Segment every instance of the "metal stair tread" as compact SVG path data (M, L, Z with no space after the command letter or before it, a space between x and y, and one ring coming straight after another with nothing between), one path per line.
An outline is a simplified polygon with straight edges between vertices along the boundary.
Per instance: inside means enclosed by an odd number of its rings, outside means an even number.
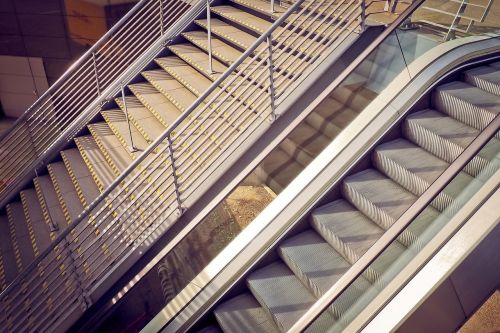
M428 109L416 112L406 117L403 126L403 132L405 137L435 155L449 163L453 162L479 133L478 130L463 123L434 110ZM474 177L495 157L495 149L489 149L497 144L498 140L494 139L486 145L486 147L480 151L466 167L465 171Z
M157 70L145 71L141 74L169 100L182 112L183 112L193 104L197 99L195 95L180 82L162 68Z
M37 176L39 177L34 178L35 187L45 219L47 224L53 223L59 227L59 231L63 230L67 226L67 222L63 212L58 198L51 179L49 175Z
M152 112L165 127L167 127L176 121L181 112L174 104L152 85L148 82L141 83L128 85L129 88L140 101Z
M433 105L437 110L448 114L455 119L475 128L481 130L487 126L500 112L500 96L495 95L476 87L461 81L456 81L441 85L434 89L432 97Z
M212 52L214 56L224 63L229 66L239 58L243 53L243 52L237 49L226 43L222 40L216 37L212 36L211 41ZM208 34L204 31L198 30L183 33L182 36L198 47L202 49L207 53L208 47Z
M289 238L282 242L279 246L280 257L309 290L318 298L330 289L350 268L351 264L348 262L319 235L313 230L307 230L299 234ZM333 313L338 319L352 305L349 301L359 297L362 292L368 289L371 285L363 278L359 278L349 290L349 292L344 292L335 302L332 306Z
M183 44L178 44L169 46L169 50L173 52L180 59L190 66L192 75L198 73L209 79L210 82L213 81L226 71L227 66L215 57L212 60L212 66L213 72L209 72L209 55L203 50L190 43ZM185 74L187 72L187 68L183 68L177 64L173 67L180 70L184 69ZM165 70L168 70L164 67Z
M139 99L135 95L125 96L126 108L122 98L116 98L115 100L119 106L121 110L125 113L127 109L130 122L133 124L144 137L146 141L150 143L152 142L165 131L165 126L163 126L154 114L145 107Z
M129 151L132 151L132 142L134 147L140 151L146 150L149 145L144 137L135 126L134 124L130 123L130 128L127 119L125 113L120 109L113 109L111 110L106 110L100 112L103 117L108 125L109 126L125 148ZM134 155L138 153L132 153Z
M89 129L96 142L100 147L107 160L108 158L108 163L112 163L119 173L123 172L133 161L131 154L114 134L108 124L104 122L94 123L87 126Z
M392 180L384 176L378 171L374 169L367 169L347 177L343 182L342 191L345 198L372 220L380 225L382 228L387 229L416 201L417 197ZM416 240L421 233L439 214L433 207L427 207L424 211L407 229L400 238L404 245L409 246Z
M241 49L245 50L252 46L256 41L257 37L242 30L234 26L227 23L216 18L211 18L211 32L221 38L230 42L235 45L239 46ZM200 19L195 21L195 23L206 30L208 29L207 19ZM262 45L257 47L257 50L264 48L264 46Z
M279 331L269 314L266 312L250 293L243 293L219 305L214 311L217 321L225 333L240 333L244 328L247 332L264 333L277 333Z
M16 201L8 204L6 207L8 221L11 231L10 233L16 257L19 255L20 267L25 268L32 262L35 257L30 234L27 222L25 218L23 207L21 202Z
M244 11L234 7L227 5L220 6L216 6L211 8L212 12L249 29L256 33L261 34L268 30L272 23L272 22L263 19ZM276 33L282 29L278 28L276 31Z
M88 135L75 138L75 141L80 152L96 183L98 187L101 192L111 184L116 176L102 154L97 144L92 136Z
M63 162L56 162L48 165L49 173L59 198L60 203L67 212L68 215L66 217L69 223L75 220L78 216L83 210L83 206L79 198L70 176L67 169Z
M339 199L315 209L311 215L311 223L315 230L334 248L341 254L352 264L356 262L383 234L384 230L344 199ZM386 260L378 260L371 264L370 268L366 275L374 283L387 268L405 249L399 242L395 242L391 248L387 249L382 256Z
M481 66L465 71L464 74L464 78L466 82L490 93L500 96L500 70L493 67L487 66Z
M279 5L279 3L274 3L274 11L270 13L270 3L266 1L262 0L230 0L237 4L254 10L262 14L267 15L273 20L275 20L282 16L288 9ZM325 29L325 33L329 32L331 26L325 22L320 25L313 23L313 30L316 31L320 29ZM292 13L289 17L285 19L285 22L289 22L293 21L298 17L298 13ZM327 15L331 13L333 8L331 8L324 11ZM313 11L315 6L314 4L307 9ZM307 22L312 20L311 16L305 21ZM302 26L306 24L302 20L300 24ZM319 8L313 12L321 11L321 8ZM339 11L342 5L336 10ZM313 20L319 22L322 20ZM308 28L309 31L312 28Z
M220 333L224 332L220 329L220 327L214 324L215 325L212 325L208 326L196 331L196 333Z
M316 299L290 270L282 263L278 261L252 272L247 279L247 285L257 300L263 307L273 318L279 329L283 332L288 331L295 322L315 303ZM323 314L329 321L334 322L333 316L328 312Z
M39 202L37 195L34 189L29 189L21 191L21 197L24 213L25 211L25 217L28 222L33 230L33 234L34 240L33 245L36 246L36 250L34 247L35 254L37 255L49 246L51 242L50 230L45 221L43 215L42 209Z
M0 257L2 261L2 265L0 268L0 290L2 290L11 282L15 279L18 273L17 268L14 250L11 242L9 228L8 220L6 216L2 215L0 217Z
M81 203L88 206L99 194L99 190L94 180L79 151L73 148L74 149L65 150L61 152L65 166L72 177L72 181L77 183L73 184L77 190Z

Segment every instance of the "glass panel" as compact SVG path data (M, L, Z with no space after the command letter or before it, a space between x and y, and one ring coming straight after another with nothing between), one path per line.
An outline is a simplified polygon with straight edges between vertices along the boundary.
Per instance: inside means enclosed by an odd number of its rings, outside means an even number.
M329 308L336 308L340 306L345 310L342 316L333 326L326 327L313 322L306 332L341 332L383 289L415 256L456 214L459 210L494 174L500 168L500 142L494 137L490 142L481 149L473 160L447 185L427 208L417 216L397 240L392 243L373 263L361 276L357 279L333 302ZM474 177L467 173L471 167L477 168L480 158L482 165L478 174ZM448 199L449 203L446 208L440 211L435 207L439 205L438 201ZM405 238L410 233L417 236L409 245Z

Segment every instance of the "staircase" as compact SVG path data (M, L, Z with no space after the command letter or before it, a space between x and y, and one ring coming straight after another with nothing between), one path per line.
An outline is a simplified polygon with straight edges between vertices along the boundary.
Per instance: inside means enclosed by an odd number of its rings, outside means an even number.
M28 274L6 295L2 295L1 325L7 332L61 330L75 321L93 302L91 291L106 276L112 266L120 264L126 251L135 250L143 239L137 238L157 220L158 215L147 215L142 207L130 214L127 210L136 200L133 190L145 190L144 194L160 193L159 198L166 199L160 192L177 186L175 178L155 189L146 189L147 185L154 184L153 177L168 177L155 169L144 185L134 181L126 186L123 181L118 187L124 200L122 208L105 198L81 223L69 233L35 269L26 273L26 268L45 250L54 246L53 242L129 166L182 114L229 68L286 9L276 4L274 12L270 14L268 2L256 0L234 0L211 8L211 22L213 58L213 71L209 71L207 33L208 23L206 19L194 20L194 30L183 32L177 43L168 46L164 54L154 60L154 68L149 67L141 73L141 79L127 85L122 95L110 102L93 121L60 152L60 157L47 165L46 169L37 173L32 185L20 191L17 198L6 205L6 215L0 216L0 247L0 291L4 291L20 274ZM279 56L275 58L277 81L286 84L302 73L321 53L310 54L298 69L293 67L287 50L309 36L335 32L334 28L311 20L310 33L306 28L307 37L297 35L288 46L286 40ZM332 38L341 41L359 27L357 14L340 25L344 27ZM130 176L137 177L151 168L145 163L165 154L159 151L165 146L162 142ZM357 9L358 2L339 2L335 9L350 15ZM199 159L192 152L183 161L182 168L200 164ZM217 101L236 92L222 85L213 94L224 91ZM226 114L213 118L213 123L226 123L232 120ZM241 96L235 98L255 113L252 102ZM209 145L221 144L206 132L201 134ZM146 202L164 209L156 198ZM94 213L99 210L103 213L99 224ZM263 87L255 84L255 91L262 91ZM243 82L240 89L251 85ZM293 23L294 16L287 21ZM204 132L202 128L193 132ZM239 126L233 133L238 134Z
M339 198L314 210L310 215L307 229L282 241L277 248L278 259L254 270L246 278L246 290L237 296L226 300L213 311L217 323L204 328L200 332L286 332L309 308L324 293L350 268L430 185L486 126L500 113L500 63L493 63L464 71L461 80L440 85L433 90L431 98L431 108L412 113L405 118L399 129L399 137L378 145L371 154L371 167L351 174L341 182ZM454 196L462 188L474 180L490 161L497 159L500 151L500 142L494 138L467 166L456 178L411 225L370 267L315 323L317 331L323 331L342 318L344 313L357 298L373 284L378 288L383 287L377 283L398 256L408 247L418 242L419 237L441 212L458 208L461 204ZM273 183L279 186L279 182L273 178Z

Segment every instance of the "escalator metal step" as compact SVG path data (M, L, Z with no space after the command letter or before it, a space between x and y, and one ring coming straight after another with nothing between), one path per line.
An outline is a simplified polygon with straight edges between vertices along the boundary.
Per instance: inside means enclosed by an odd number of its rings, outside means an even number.
M464 72L464 78L466 82L490 93L500 96L500 69L495 68L490 66L480 66L482 67L477 67Z

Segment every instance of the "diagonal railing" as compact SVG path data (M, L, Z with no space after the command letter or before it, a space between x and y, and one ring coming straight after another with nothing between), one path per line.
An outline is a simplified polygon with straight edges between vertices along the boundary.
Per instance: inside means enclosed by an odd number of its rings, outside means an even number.
M226 158L237 151L239 144L276 119L276 110L288 92L330 51L364 28L364 0L298 0L289 8L223 74L214 74L219 76L208 89L159 137L93 202L53 242L51 246L40 254L0 295L0 302L4 303L0 316L1 322L11 330L42 329L82 306L82 311L94 303L151 245L188 207L186 202L193 202L200 194L199 189Z
M13 195L28 181L33 177L33 170L45 165L57 152L99 112L100 106L115 95L118 91L120 82L127 82L142 69L145 64L160 51L164 43L176 36L197 16L204 7L204 2L199 2L192 7L196 0L141 0L91 48L70 67L12 126L10 130L0 135L0 207L4 206Z

